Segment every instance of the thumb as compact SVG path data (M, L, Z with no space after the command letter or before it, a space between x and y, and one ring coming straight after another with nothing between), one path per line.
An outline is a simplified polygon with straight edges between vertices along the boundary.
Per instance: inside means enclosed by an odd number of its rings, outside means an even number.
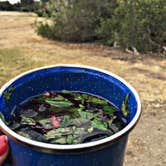
M7 137L3 135L1 136L0 137L0 166L1 166L3 162L4 162L7 157L9 149L7 138Z

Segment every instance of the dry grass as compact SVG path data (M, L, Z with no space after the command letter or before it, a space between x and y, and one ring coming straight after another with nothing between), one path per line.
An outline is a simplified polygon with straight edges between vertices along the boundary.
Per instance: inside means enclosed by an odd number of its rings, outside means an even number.
M165 130L166 122L166 113L165 115L166 107L166 59L144 57L144 58L121 52L121 51L101 46L90 44L67 44L48 40L36 35L34 22L38 18L33 14L0 12L0 86L14 76L29 69L45 65L50 65L60 63L85 64L108 70L123 77L137 89L141 97L143 106L143 114L139 124L130 136L129 142L126 155L125 164L127 166L161 166L166 165L166 134Z

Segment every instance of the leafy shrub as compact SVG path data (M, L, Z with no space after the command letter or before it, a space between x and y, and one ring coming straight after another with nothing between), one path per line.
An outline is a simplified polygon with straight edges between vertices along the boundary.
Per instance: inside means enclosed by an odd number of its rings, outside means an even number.
M110 1L108 0L102 0L104 1L98 0L51 0L49 4L49 8L48 9L51 14L50 16L54 24L54 32L53 36L57 39L68 41L81 42L87 41L91 41L97 38L97 36L95 30L98 26L99 25L100 17L103 16L110 15L109 11L108 13L108 8L116 1L114 0L110 3Z
M47 38L53 39L54 38L53 35L54 34L53 30L48 23L42 24L44 23L37 23L37 32L40 36L41 35L45 37L49 37Z
M105 19L101 18L100 22L100 26L98 27L96 32L100 37L105 44L111 45L116 41L120 46L129 48L134 47L143 52L161 50L162 46L164 46L166 39L166 1L164 0L151 0L153 1L145 0L128 0L127 2L125 1L121 1L111 17Z
M135 47L138 51L142 52L151 51L157 51L162 49L166 42L166 1L164 0L102 0L104 1L98 0L50 0L47 8L49 15L45 16L52 20L51 26L47 24L41 24L38 28L38 33L42 35L50 38L57 39L65 41L80 42L93 41L98 40L105 44L112 46L114 42L118 43L121 47L126 48L130 48Z

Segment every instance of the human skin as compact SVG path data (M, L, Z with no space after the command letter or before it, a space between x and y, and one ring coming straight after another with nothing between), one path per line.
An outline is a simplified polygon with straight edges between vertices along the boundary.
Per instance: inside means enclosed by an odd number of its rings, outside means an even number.
M0 166L1 166L7 157L9 151L8 140L7 142L7 137L3 135L1 135L0 138Z

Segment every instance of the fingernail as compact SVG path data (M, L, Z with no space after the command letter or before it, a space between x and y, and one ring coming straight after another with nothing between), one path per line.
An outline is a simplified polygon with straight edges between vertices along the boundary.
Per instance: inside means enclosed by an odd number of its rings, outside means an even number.
M1 156L6 153L4 152L7 152L8 148L8 144L7 137L5 135L1 135L3 136L0 136L0 156Z

